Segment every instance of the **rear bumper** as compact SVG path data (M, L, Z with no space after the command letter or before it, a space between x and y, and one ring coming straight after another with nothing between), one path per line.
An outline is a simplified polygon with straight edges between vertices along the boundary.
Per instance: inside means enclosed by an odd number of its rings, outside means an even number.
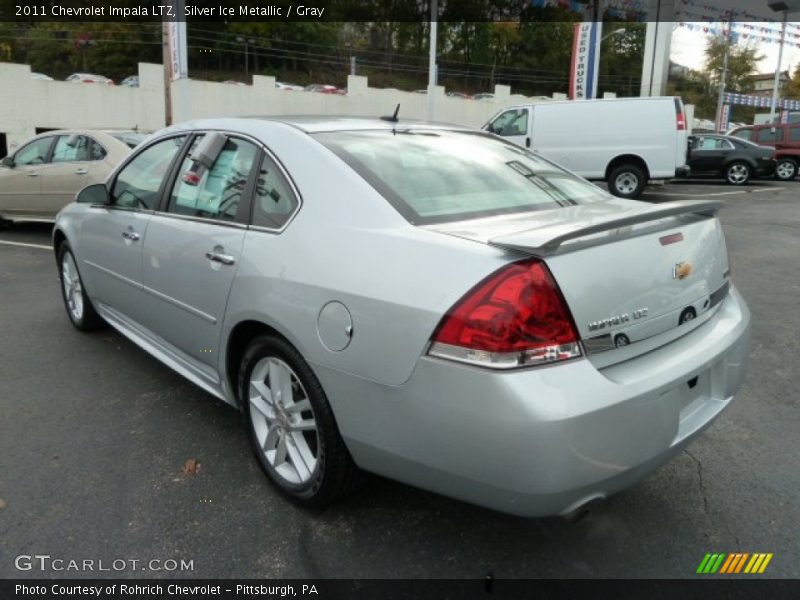
M709 321L671 344L637 358L598 371L588 359L508 373L500 373L426 357L421 359L408 383L393 388L315 367L333 405L339 426L356 462L365 469L427 489L501 511L524 516L542 516L569 512L593 499L606 497L632 484L670 458L703 429L728 405L741 385L748 354L749 310L734 288Z

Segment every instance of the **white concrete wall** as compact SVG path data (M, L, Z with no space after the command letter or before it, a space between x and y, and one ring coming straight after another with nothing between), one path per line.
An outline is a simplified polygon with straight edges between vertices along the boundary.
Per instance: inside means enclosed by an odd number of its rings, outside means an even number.
M136 127L144 131L154 131L164 126L165 116L162 65L139 63L140 88L34 80L28 65L0 63L0 133L6 133L9 152L35 134L35 128L99 128L130 129ZM349 76L347 96L281 90L275 89L274 77L254 76L252 85L235 85L189 79L173 82L171 88L174 123L200 117L308 114L364 116L375 117L392 114L397 104L401 104L399 117L428 120L428 95L389 89L370 88L366 77ZM434 120L479 128L497 111L515 104L546 101L543 97L531 98L511 94L508 86L497 85L494 99L478 101L447 97L444 88L438 87L435 93Z
M137 127L142 130L152 131L164 126L163 71L161 65L139 64L140 88L132 88L91 84L82 84L60 81L32 80L30 66L10 63L0 63L0 132L6 133L9 152L35 134L36 128L98 128L130 129Z

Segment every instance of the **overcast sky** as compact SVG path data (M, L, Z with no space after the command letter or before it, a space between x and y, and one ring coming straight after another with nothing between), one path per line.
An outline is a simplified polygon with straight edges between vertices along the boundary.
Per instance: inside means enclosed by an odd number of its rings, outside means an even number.
M704 51L709 35L698 30L692 31L685 27L681 27L676 23L673 29L670 57L673 61L694 69L702 69L704 61ZM779 47L778 43L759 41L750 41L750 45L755 45L765 57L759 64L759 71L763 73L770 72L774 73L777 63ZM800 49L796 45L800 40L791 36L787 36L787 43L785 44L782 62L782 70L792 70L800 61ZM788 31L795 33L800 33L800 22L789 23ZM779 25L773 23L772 27L777 30ZM740 38L739 45L746 42ZM695 25L709 25L706 23L698 23ZM763 23L752 24L761 27Z

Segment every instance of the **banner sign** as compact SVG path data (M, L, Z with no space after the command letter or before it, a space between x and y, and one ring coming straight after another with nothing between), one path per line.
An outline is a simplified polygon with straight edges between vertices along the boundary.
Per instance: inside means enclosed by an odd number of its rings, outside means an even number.
M597 92L599 55L602 26L602 22L583 22L575 25L570 78L569 97L574 100L596 99Z
M168 44L169 54L169 70L170 80L175 80L188 77L187 45L186 26L186 21L172 21L167 23Z
M730 124L730 104L724 103L720 115L720 119L717 127L717 131L721 133L725 133L728 131Z
M770 108L772 101L771 96L764 96L743 94L726 92L724 96L724 102L727 104L732 104L766 108ZM776 107L782 109L796 111L800 110L800 100L790 99L778 99Z

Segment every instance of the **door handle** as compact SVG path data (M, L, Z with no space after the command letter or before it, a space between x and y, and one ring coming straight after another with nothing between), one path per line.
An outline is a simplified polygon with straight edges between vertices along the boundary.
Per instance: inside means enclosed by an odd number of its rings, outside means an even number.
M130 231L123 231L121 235L122 235L123 238L133 241L137 241L140 239L140 235L138 233Z
M531 144L531 139L530 137L526 137L526 148L530 148Z
M78 168L75 172L75 174L82 175L84 175L88 173L88 170L84 168Z
M232 256L224 254L214 251L209 251L205 253L206 258L212 261L220 263L226 265L231 265L235 264L235 258Z

